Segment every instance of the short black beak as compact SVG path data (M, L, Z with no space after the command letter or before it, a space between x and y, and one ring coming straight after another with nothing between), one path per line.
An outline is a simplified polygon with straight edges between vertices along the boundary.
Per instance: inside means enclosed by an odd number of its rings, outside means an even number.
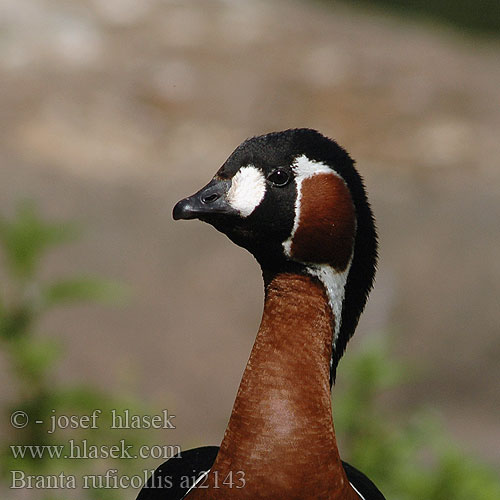
M237 212L228 204L226 196L231 184L231 180L225 180L213 179L212 181L195 194L179 201L174 207L173 212L173 219L178 220L182 219L185 220L198 218L201 219L207 219L213 214L231 214Z

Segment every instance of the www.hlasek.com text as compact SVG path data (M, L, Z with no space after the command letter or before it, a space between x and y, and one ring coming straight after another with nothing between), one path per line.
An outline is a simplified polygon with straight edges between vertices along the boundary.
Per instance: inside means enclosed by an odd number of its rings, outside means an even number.
M9 445L13 459L67 459L71 460L76 459L146 459L150 458L168 460L168 459L181 456L181 449L180 445L165 444L166 445L142 445L138 447L127 443L124 439L120 440L117 444L103 444L101 445L91 444L85 439L78 441L71 438L66 444L44 445Z

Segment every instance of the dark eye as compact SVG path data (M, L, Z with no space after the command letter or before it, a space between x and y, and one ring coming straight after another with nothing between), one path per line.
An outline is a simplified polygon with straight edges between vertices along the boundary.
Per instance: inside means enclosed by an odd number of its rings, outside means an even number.
M290 175L288 171L284 169L279 168L275 170L269 175L268 180L274 184L275 186L282 187L286 185L289 181L290 179Z

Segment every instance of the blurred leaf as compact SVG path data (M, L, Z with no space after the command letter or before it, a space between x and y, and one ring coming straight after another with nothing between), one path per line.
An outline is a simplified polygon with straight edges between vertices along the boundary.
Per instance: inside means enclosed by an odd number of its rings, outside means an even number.
M41 288L41 297L42 303L45 307L49 307L65 303L70 303L86 301L94 301L98 302L109 301L115 301L124 299L127 295L124 287L115 283L94 277L75 277L54 282Z
M59 342L53 339L24 338L17 341L11 348L11 354L18 373L27 379L40 383L42 378L44 377L49 369L60 356L62 352Z
M0 315L0 338L7 340L17 339L25 336L29 334L29 330L34 319L33 310L26 306L14 308L8 310L4 310Z
M77 233L76 228L72 225L61 223L49 223L39 218L32 203L24 203L18 208L16 216L11 222L0 218L0 241L3 247L7 264L7 269L13 276L21 279L32 278L36 272L39 262L46 250L57 245L73 240Z

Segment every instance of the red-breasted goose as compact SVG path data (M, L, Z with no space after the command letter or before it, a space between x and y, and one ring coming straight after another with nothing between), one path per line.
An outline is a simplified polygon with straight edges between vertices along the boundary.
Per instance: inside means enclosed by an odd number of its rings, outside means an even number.
M351 466L341 461L337 447L331 409L331 389L339 359L355 329L373 283L377 258L377 239L374 221L362 181L346 151L330 139L311 129L293 129L252 138L242 143L231 155L207 185L195 194L178 202L173 212L174 219L198 219L208 223L253 254L262 268L265 290L265 301L262 321L239 388L229 422L220 447L206 447L187 451L160 466L139 494L138 500L180 499L359 500L377 500L385 498L368 478Z

